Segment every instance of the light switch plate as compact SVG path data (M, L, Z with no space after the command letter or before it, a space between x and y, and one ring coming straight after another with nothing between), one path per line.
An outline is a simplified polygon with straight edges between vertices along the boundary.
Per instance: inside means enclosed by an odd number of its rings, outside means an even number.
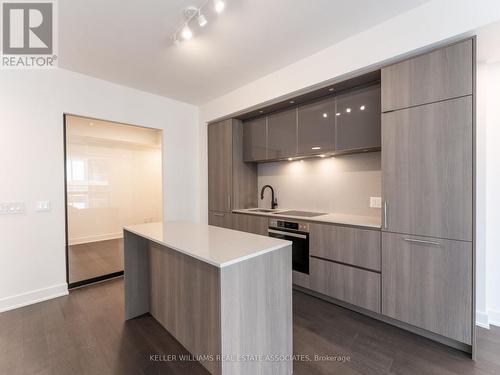
M20 214L24 213L25 208L24 207L24 202L3 202L1 203L0 204L0 214L3 215Z
M50 211L51 208L50 201L46 200L44 201L37 201L35 211L40 212L45 212Z
M382 203L381 198L382 197L370 197L370 208L381 208Z

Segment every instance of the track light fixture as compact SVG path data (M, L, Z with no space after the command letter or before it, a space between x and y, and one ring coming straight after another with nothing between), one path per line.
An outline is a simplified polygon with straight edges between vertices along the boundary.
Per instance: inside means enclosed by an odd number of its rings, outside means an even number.
M223 0L214 0L214 8L217 13L221 13L224 9L225 8L225 4Z
M181 35L184 40L187 40L192 38L193 34L187 23L186 23L182 30L182 31Z
M201 27L205 27L208 22L205 16L199 10L199 13L197 17L198 25Z
M220 13L224 10L225 6L225 2L222 0L207 0L199 7L191 6L185 9L184 14L185 20L182 26L177 29L170 37L171 40L174 45L180 46L181 41L191 39L193 36L193 32L190 26L191 21L195 18L199 27L204 27L207 25L208 21L202 10L209 2L213 2L213 8L216 13Z

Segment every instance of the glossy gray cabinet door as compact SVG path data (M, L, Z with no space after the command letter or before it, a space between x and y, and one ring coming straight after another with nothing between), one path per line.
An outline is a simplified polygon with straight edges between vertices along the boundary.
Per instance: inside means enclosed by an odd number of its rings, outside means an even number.
M472 94L473 86L473 43L472 38L453 45L397 63L382 69L381 73L382 87L382 108L384 112L437 101L449 99Z
M259 161L266 160L267 156L267 117L261 117L243 122L243 160L247 162L254 161Z
M297 155L297 108L295 107L287 110L274 113L268 116L268 150L267 159L276 159L295 156Z
M332 152L334 148L334 128L335 122L334 117L334 101L333 96L322 100L300 105L298 107L298 155L314 155L324 153Z
M382 314L464 343L471 345L472 317L472 242L454 241L388 233L382 233Z
M383 230L392 232L469 241L472 241L472 190L473 186L472 161L473 154L472 119L472 96L460 98L382 114L382 193L386 214L383 219Z
M335 130L335 152L341 152L380 148L381 144L381 99L380 84L375 84L367 87L359 88L342 93L336 97Z
M232 134L232 119L208 125L208 196L208 206L209 210L225 212L230 212L232 205L232 147L233 143Z

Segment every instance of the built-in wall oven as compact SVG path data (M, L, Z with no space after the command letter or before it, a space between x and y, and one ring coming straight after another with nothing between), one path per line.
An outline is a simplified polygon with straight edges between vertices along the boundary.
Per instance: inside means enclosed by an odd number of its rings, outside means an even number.
M292 248L292 269L302 273L309 274L309 225L305 223L294 222L275 219L270 219L269 223L268 236L291 241L293 243Z

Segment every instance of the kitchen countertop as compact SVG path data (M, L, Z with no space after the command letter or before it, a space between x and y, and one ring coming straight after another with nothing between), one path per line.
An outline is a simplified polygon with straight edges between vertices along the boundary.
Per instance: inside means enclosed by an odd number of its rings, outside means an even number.
M233 264L291 245L292 242L264 236L202 224L183 221L168 221L127 226L123 229L145 238L161 245L180 252L217 267L223 267Z
M273 212L268 213L264 212L259 212L251 211L257 208L251 208L249 209L237 209L232 211L235 213L239 213L270 217L279 218L286 218L309 222L313 222L335 224L347 225L378 229L381 229L381 221L380 217L364 216L339 213L326 213L315 217L293 216L280 214L280 212L289 211L288 209L278 209Z

